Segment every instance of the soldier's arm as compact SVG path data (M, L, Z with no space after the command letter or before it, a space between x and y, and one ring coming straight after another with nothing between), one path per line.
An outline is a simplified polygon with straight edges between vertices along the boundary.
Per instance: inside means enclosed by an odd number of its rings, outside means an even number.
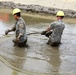
M48 28L44 31L41 32L41 35L44 35L51 30L50 27Z
M52 22L49 28L48 28L44 31L49 31L53 29L55 24L56 23Z
M11 28L10 31L11 33L11 31L15 31L16 30L16 26L15 26Z
M48 32L52 32L55 26L55 22L53 22L52 21L51 26L41 33L41 35L44 35Z
M19 25L19 30L20 32L18 38L17 36L18 39L23 36L25 31L24 25L25 24L21 23Z
M49 31L50 31L50 27L45 30L46 32Z
M9 30L5 31L5 35L9 34L8 33L16 30L16 27L14 27L16 26L12 27L12 29L7 29Z
M50 26L50 30L53 30L55 28L56 24L56 22L52 22Z

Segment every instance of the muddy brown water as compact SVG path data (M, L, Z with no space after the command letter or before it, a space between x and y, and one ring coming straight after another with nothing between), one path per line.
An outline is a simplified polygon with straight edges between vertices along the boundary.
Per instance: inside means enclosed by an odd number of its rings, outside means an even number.
M15 20L14 20L12 15L7 13L0 13L0 44L0 75L76 75L76 24L66 24L64 32L62 38L62 44L58 47L52 47L46 44L46 43L48 40L49 39L44 36L39 35L41 34L34 34L28 35L28 43L29 47L28 48L24 48L14 47L13 42L12 44L12 40L14 37L14 33L11 33L7 36L4 35L4 31L13 26L15 22ZM36 32L40 33L40 32L44 30L50 25L51 21L49 20L37 18L30 17L24 16L23 17L26 22L27 28L27 33ZM5 17L2 17L3 16Z

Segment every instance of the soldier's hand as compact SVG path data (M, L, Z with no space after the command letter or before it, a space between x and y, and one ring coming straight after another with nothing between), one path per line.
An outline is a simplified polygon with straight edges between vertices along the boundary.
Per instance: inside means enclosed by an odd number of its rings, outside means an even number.
M19 38L17 36L16 40L19 41Z
M41 35L45 35L47 31L43 31L41 34Z
M6 35L10 32L9 28L6 32L5 30L5 35Z

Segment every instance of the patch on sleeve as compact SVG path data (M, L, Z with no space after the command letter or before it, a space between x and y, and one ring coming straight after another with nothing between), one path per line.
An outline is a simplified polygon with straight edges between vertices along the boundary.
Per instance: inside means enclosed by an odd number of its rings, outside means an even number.
M25 25L21 24L20 23L19 28L24 28L24 26Z

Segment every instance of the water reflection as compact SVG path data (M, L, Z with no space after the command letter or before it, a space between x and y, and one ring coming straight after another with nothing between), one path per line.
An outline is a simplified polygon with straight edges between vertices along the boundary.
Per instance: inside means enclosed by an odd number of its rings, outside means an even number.
M52 71L58 73L60 68L61 62L60 56L60 52L59 47L51 47L51 50L47 51L52 54L49 55L50 60L48 61L51 65L52 63L52 65L54 69L54 71Z
M24 57L26 57L25 54L26 56L25 48L20 48L22 49L15 47L14 46L13 52L14 58L13 56L14 60L12 60L13 65L14 65L19 68L22 69L23 68L24 60L25 62Z

